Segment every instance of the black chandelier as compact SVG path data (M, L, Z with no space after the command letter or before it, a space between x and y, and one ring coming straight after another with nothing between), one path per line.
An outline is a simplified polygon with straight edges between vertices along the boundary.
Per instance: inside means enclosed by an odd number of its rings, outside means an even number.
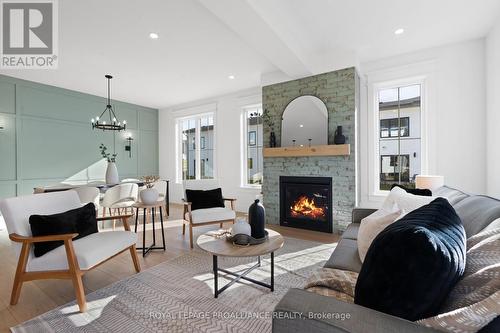
M122 122L118 121L118 120L110 102L110 81L113 77L110 75L105 75L105 77L108 81L107 86L108 91L107 98L107 104L105 109L99 117L93 118L91 120L92 125L92 129L101 129L104 131L108 130L119 131L126 129L126 119ZM105 120L103 120L103 116L107 111L109 115L109 123Z

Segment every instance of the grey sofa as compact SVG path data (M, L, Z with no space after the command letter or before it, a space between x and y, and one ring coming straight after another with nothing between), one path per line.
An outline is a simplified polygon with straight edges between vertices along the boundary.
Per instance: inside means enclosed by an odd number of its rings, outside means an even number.
M327 297L300 289L290 289L275 308L273 319L273 332L277 333L304 332L322 332L383 333L392 332L396 333L407 332L437 332L436 330L430 329L409 321L383 313L358 305L343 302L331 297ZM433 195L446 197L455 209L463 222L467 237L474 235L484 229L500 228L500 200L481 195L471 195L446 186L434 191ZM374 209L365 209L355 208L352 215L352 222L345 231L325 267L359 272L362 264L359 258L357 247L357 234L361 219L374 212ZM326 315L321 317L309 318L308 313L315 313L326 314L331 313L347 314L351 317L347 319L330 318ZM498 317L481 331L483 332L500 332L500 321ZM299 312L303 316L297 316Z

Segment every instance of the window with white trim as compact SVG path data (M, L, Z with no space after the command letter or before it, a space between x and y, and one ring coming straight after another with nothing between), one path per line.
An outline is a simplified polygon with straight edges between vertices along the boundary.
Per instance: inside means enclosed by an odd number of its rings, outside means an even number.
M261 186L263 177L263 130L262 107L261 105L255 105L251 106L243 107L243 161L242 166L243 182L242 180L243 186Z
M377 105L378 145L378 159L379 173L377 188L381 191L389 190L393 184L399 184L409 187L414 187L415 176L421 173L422 160L421 147L421 98L422 87L420 83L383 87L378 88L376 92L377 100Z
M214 178L214 171L215 165L214 161L215 153L215 134L214 113L206 113L177 119L178 133L179 134L178 141L180 146L179 153L180 171L179 180L202 179L210 179Z

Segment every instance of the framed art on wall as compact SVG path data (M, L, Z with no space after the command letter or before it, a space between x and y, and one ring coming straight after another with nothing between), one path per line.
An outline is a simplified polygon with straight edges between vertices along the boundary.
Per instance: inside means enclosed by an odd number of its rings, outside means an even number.
M249 135L248 141L250 146L255 146L256 144L256 131L251 131L247 134Z

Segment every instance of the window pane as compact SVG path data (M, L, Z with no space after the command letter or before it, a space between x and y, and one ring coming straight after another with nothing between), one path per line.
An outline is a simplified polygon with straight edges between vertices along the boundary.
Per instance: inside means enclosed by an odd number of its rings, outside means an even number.
M196 175L195 167L196 159L194 146L195 136L196 124L194 119L181 120L180 124L182 131L182 179L195 179Z
M263 138L263 129L262 108L256 108L248 109L245 114L246 118L246 128L247 134L246 147L247 152L246 179L248 185L258 185L262 184L262 180L263 160L262 156Z
M382 90L378 92L379 101L380 137L379 141L380 165L380 190L388 190L395 183L402 184L409 187L414 187L414 176L420 173L421 163L421 140L420 136L421 130L421 85L411 85Z
M214 129L213 116L205 116L200 118L200 165L201 179L210 179L214 177L214 171L213 169L214 165L213 161L214 153Z

